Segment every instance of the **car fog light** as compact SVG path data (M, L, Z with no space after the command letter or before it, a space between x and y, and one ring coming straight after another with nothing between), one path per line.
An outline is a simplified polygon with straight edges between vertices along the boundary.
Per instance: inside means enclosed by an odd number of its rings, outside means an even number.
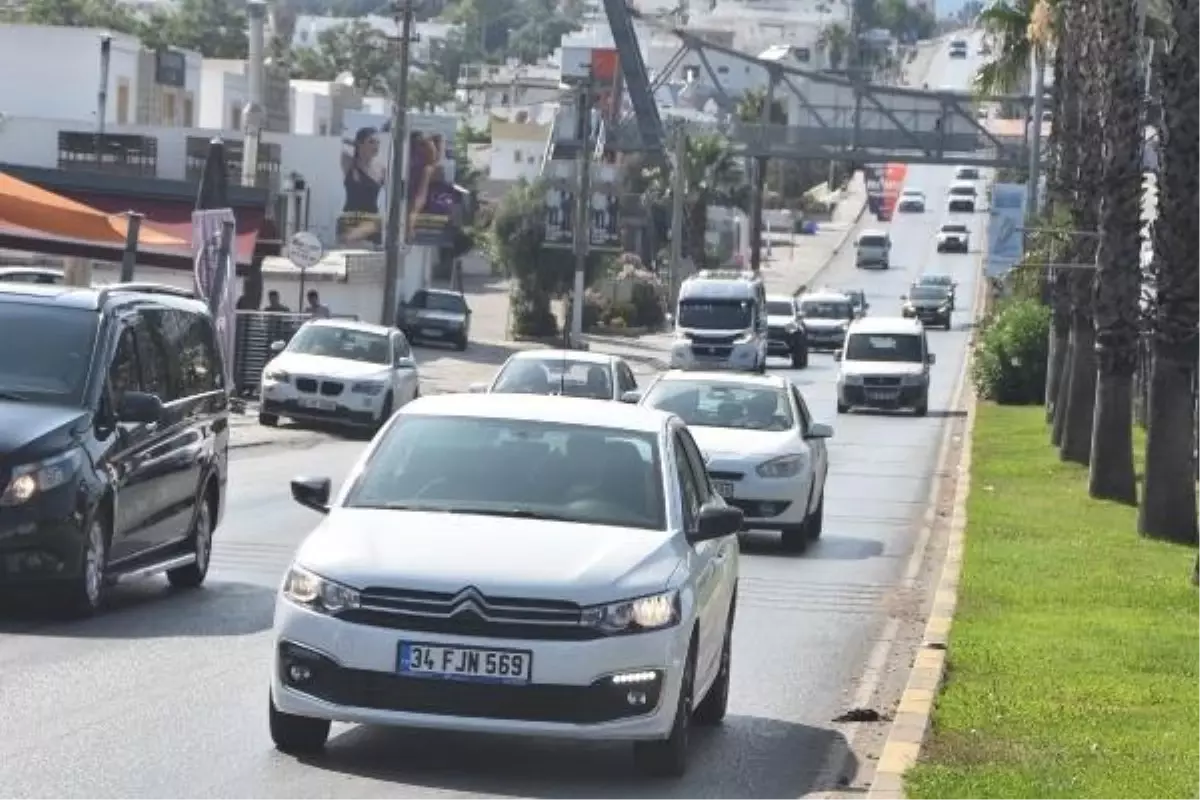
M626 696L627 703L631 706L644 706L647 702L647 696L645 692L639 691L630 691Z
M293 683L304 683L311 679L312 675L311 669L307 666L299 664L289 665L288 672L289 677Z
M612 676L611 680L614 685L624 685L650 683L656 680L658 676L656 672L647 670L627 673L620 673Z

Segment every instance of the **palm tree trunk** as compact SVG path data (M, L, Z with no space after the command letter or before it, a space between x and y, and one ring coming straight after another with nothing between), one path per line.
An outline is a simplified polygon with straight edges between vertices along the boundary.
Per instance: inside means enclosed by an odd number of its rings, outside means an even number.
M1067 371L1070 346L1070 313L1069 290L1065 276L1055 278L1053 286L1053 312L1050 336L1045 404L1047 422L1053 425L1057 412L1060 386ZM1061 439L1055 440L1052 434L1052 443L1057 445Z
M685 221L686 229L685 240L688 246L688 255L691 259L695 270L705 269L707 258L707 244L706 239L708 206L706 201L699 199L689 203Z
M1092 497L1137 505L1137 487L1133 460L1132 429L1133 376L1137 365L1141 275L1140 264L1141 142L1140 115L1142 88L1136 0L1102 0L1101 17L1105 30L1105 56L1101 61L1107 90L1104 96L1104 193L1100 223L1101 243L1097 265L1095 316L1098 377L1090 462L1089 493Z
M1156 348L1151 368L1150 417L1146 448L1145 487L1138 519L1139 534L1186 544L1196 544L1198 539L1196 486L1193 459L1194 448L1196 444L1192 393L1193 359L1176 357L1185 354Z
M1088 272L1081 271L1073 277L1072 306L1072 320L1070 336L1070 369L1067 377L1060 451L1060 458L1065 461L1086 465L1090 463L1096 380L1094 327L1091 312L1091 289L1094 277Z

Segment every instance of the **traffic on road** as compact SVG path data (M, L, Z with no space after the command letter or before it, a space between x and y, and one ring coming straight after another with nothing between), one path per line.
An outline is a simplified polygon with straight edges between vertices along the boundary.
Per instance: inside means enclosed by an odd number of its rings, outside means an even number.
M0 284L0 314L77 311L91 315L92 328L44 323L64 358L30 366L15 347L0 343L0 584L22 599L0 607L0 785L11 796L379 797L444 795L789 797L834 790L871 768L852 729L835 722L866 683L874 646L895 614L913 613L911 567L927 547L920 530L965 361L977 291L979 252L946 241L980 242L987 174L913 164L904 177L911 201L891 222L863 219L811 289L792 299L769 295L753 274L704 273L683 284L665 371L641 381L619 356L543 350L512 357L490 382L439 395L424 392L405 331L334 320L312 321L279 347L264 373L260 422L327 420L346 409L371 442L328 439L302 449L266 447L228 454L229 415L211 327L182 325L197 303L141 285L100 291L31 283ZM406 319L416 335L466 344L470 311L433 297ZM966 89L975 60L942 50L932 66L940 81ZM68 394L81 411L60 411Z

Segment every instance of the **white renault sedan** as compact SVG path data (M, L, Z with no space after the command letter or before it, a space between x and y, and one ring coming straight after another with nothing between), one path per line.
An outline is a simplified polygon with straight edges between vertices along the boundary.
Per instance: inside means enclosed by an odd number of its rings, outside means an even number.
M707 469L718 492L731 504L744 510L746 528L780 531L785 549L797 551L819 537L823 526L823 499L828 466L826 440L834 435L830 426L813 421L803 396L789 380L778 376L715 373L667 372L647 389L639 404L676 414L688 424L706 457Z
M529 350L516 352L505 361L491 383L473 383L468 390L473 393L522 394L553 395L619 401L626 391L635 390L638 385L632 369L624 359L613 355L576 350Z
M395 410L419 396L419 374L408 343L401 331L382 326L345 320L323 319L306 322L288 342L275 341L270 348L278 354L266 365L262 376L259 420L262 425L275 426L281 416L300 421L324 421L370 428L377 428L387 421Z
M638 766L653 774L680 775L685 771L691 724L718 724L726 714L738 567L737 533L744 516L715 493L687 426L670 414L620 403L532 395L462 394L419 399L399 411L375 438L332 501L329 478L299 478L291 484L295 500L325 516L301 546L280 590L275 613L269 730L279 750L296 753L317 751L326 743L331 721L556 737L632 741Z

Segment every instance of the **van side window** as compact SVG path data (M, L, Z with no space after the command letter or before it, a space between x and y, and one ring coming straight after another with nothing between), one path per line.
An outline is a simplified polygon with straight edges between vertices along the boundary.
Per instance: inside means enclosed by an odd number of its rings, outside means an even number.
M140 391L140 381L136 353L136 348L132 331L125 327L121 332L113 359L108 371L108 381L114 399L119 399L126 391Z
M173 368L170 348L165 336L163 312L147 309L139 313L138 321L135 327L135 340L138 364L140 369L142 391L158 396L163 403L168 403L178 399L182 396L178 370Z
M163 311L163 318L171 322L163 329L174 352L178 353L178 360L182 396L189 397L221 389L222 379L220 361L217 352L212 324L205 316L177 310Z

